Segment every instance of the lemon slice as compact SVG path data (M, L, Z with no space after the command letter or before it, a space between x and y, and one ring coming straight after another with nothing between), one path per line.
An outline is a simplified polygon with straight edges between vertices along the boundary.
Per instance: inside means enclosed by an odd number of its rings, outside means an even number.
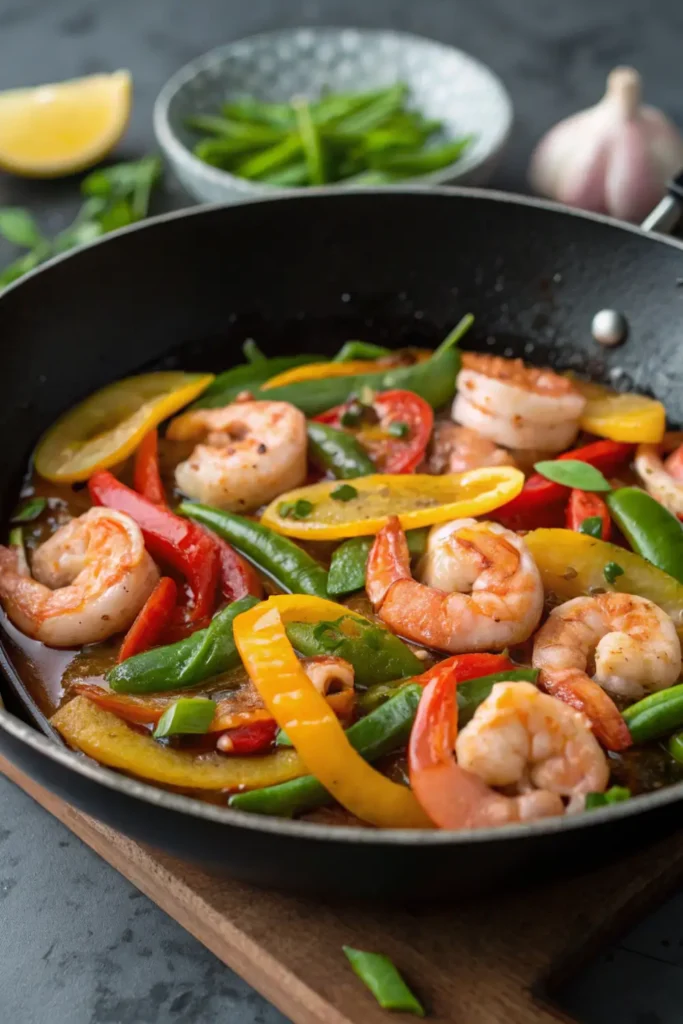
M129 118L132 87L129 71L121 70L111 74L100 74L61 83L44 85L33 88L12 90L0 93L0 168L26 177L55 177L72 173L91 166L105 156L121 138Z
M666 422L666 411L662 403L642 395L621 393L589 398L580 421L581 427L588 432L620 442L643 443L659 443L663 438Z

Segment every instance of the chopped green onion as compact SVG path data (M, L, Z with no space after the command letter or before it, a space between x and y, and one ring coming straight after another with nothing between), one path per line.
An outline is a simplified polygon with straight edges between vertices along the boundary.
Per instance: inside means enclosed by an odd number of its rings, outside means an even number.
M578 532L594 537L598 539L602 539L603 522L601 516L592 516L584 519L578 527Z
M395 966L390 959L383 955L363 951L344 945L343 950L355 974L370 990L377 1001L383 1009L413 1013L420 1017L425 1017L425 1010L406 984Z
M267 358L253 339L249 338L244 343L242 347L243 354L248 363L254 364L264 362Z
M311 502L306 499L299 499L294 502L283 502L278 505L278 514L283 518L290 518L300 520L307 518L313 510L314 506Z
M332 491L330 496L335 500L343 502L347 502L357 497L358 493L357 489L348 484L342 484L333 491Z
M604 567L603 574L606 581L611 584L620 576L624 575L624 570L621 566L614 562L608 562Z
M40 516L47 506L47 499L43 497L34 497L27 500L15 513L11 518L11 522L31 522L35 520Z
M166 709L159 721L154 731L154 737L159 738L181 734L203 734L208 731L214 716L216 705L214 701L207 698L180 698Z
M367 385L363 385L360 391L360 395L359 396L361 404L365 406L372 407L374 402L376 393L374 389Z
M625 801L631 798L631 793L628 788L619 786L613 786L603 793L597 792L586 793L585 804L586 811Z
M402 439L408 437L410 430L409 425L403 421L394 421L388 425L388 432L391 436Z

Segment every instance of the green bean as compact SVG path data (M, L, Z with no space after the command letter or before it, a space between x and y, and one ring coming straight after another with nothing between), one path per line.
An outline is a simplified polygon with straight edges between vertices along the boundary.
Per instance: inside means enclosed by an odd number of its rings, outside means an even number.
M383 955L359 950L348 946L342 946L343 950L355 974L370 990L381 1007L390 1010L408 1012L422 1018L425 1016L424 1008L407 986L397 969L390 959Z
M646 492L634 487L623 487L606 496L606 500L611 514L635 551L650 562L683 583L683 524L670 512Z
M335 595L348 594L365 587L367 562L374 538L370 537L357 537L343 542L333 551L328 576L328 593ZM421 557L425 553L429 528L422 528L405 532L411 558Z

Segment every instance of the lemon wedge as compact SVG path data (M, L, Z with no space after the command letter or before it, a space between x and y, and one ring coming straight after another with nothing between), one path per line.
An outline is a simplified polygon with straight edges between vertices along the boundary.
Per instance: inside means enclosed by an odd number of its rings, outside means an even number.
M130 114L132 83L129 71L122 70L109 74L99 74L60 83L0 92L0 168L15 174L28 177L57 177L90 167L111 151L123 134Z

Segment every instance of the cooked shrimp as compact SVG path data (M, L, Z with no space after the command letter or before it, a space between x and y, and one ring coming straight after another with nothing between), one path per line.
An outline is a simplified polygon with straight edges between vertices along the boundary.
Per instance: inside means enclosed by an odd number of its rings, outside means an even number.
M513 360L486 354L464 353L462 369L457 378L458 391L453 405L452 414L455 421L476 431L493 442L512 448L541 448L549 452L561 451L571 445L577 435L579 423L586 401L570 380L547 369L528 367L519 359Z
M543 607L543 588L537 567L523 540L514 533L497 524L464 519L434 527L429 534L426 553L417 570L423 582L418 582L411 577L409 555L404 533L396 516L378 533L370 553L366 577L367 593L381 619L395 632L426 646L453 653L466 651L495 650L526 640L537 626Z
M451 473L458 473L485 466L516 465L512 455L475 431L448 421L436 421L427 457L427 471L434 474Z
M188 459L177 466L175 476L178 487L193 499L225 509L242 512L252 511L284 492L302 484L306 476L307 452L306 420L302 412L289 403L277 401L242 401L217 409L202 409L188 412L176 418L169 426L167 436L170 440L200 441Z
M480 827L508 821L523 821L565 812L563 798L569 800L566 809L569 814L583 809L587 792L603 792L609 779L608 763L584 715L549 695L539 692L533 684L522 682L501 682L494 685L491 693L477 709L472 719L458 735L455 745L458 766L464 772L473 774L488 787L505 787L510 795L504 796L489 790L486 799L477 799L467 807L467 820L461 827Z
M683 447L677 449L664 464L662 460L659 446L651 444L639 444L634 461L634 468L649 494L680 519L683 519L683 483L681 477L681 464Z
M675 683L681 673L681 648L674 624L668 615L648 599L623 593L608 593L589 597L578 597L554 609L534 640L533 666L541 670L540 681L544 689L587 714L599 739L610 749L620 749L629 745L630 739L620 714L604 690L622 697L638 699L646 694L667 688ZM588 672L591 662L595 667L591 677Z
M96 507L64 525L34 552L32 563L34 579L22 569L16 551L0 546L0 600L11 621L26 635L53 647L73 647L102 640L127 629L156 585L159 574L154 562L146 551L140 527L127 515L111 509Z
M437 665L421 699L409 741L408 760L411 788L424 810L439 828L454 829L488 827L564 814L564 799L568 799L570 812L582 808L586 792L605 790L609 774L606 760L584 716L526 683L505 681L496 684L458 737L456 688L451 673Z

